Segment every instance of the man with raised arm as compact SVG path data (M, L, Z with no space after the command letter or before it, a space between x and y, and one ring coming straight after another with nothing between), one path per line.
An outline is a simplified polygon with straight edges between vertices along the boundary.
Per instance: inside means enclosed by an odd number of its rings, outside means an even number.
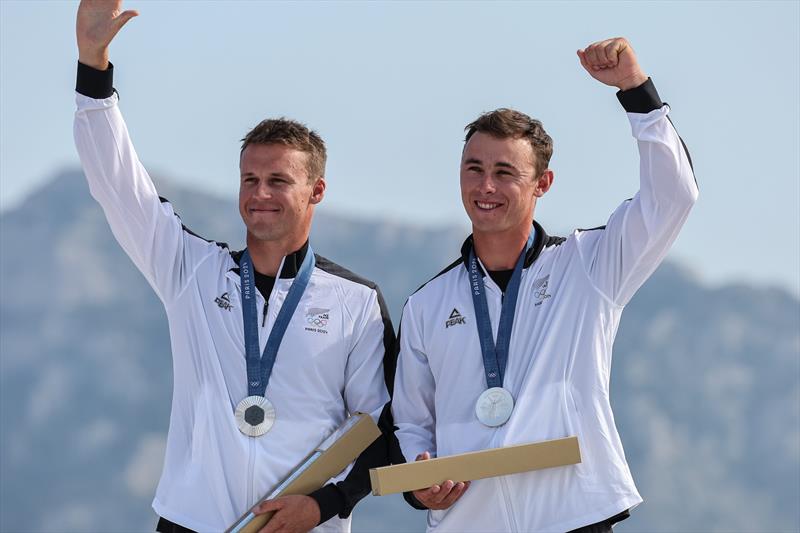
M352 412L366 412L377 418L388 399L383 357L392 351L394 333L378 286L313 253L309 241L313 212L325 193L325 147L321 137L301 124L285 119L263 121L244 137L240 159L239 210L247 230L245 251L231 252L225 244L204 240L184 227L168 201L159 197L132 144L113 87L107 47L121 27L138 13L120 10L121 0L82 0L77 14L78 70L74 137L92 196L101 204L115 237L162 300L168 316L174 368L174 390L164 467L152 506L160 517L158 532L223 531L286 476ZM257 512L278 511L262 532L349 531L351 509L369 490L368 468L387 463L386 441L382 437L363 453L349 472L308 496L288 496L265 502Z
M415 460L577 435L582 455L581 464L473 481L453 480L405 495L416 508L429 509L428 531L469 532L607 531L642 501L631 477L608 399L612 345L624 306L664 258L699 194L688 155L651 80L642 71L631 46L623 37L595 43L578 53L581 64L594 79L619 89L617 96L627 114L640 155L640 188L634 197L622 203L603 227L575 231L566 238L550 236L534 218L535 204L552 186L554 173L548 168L553 146L541 123L516 110L500 109L482 115L468 125L460 171L461 197L474 231L462 246L460 257L411 296L404 307L399 342L400 348L392 408L400 446L406 459ZM599 179L619 179L610 168Z

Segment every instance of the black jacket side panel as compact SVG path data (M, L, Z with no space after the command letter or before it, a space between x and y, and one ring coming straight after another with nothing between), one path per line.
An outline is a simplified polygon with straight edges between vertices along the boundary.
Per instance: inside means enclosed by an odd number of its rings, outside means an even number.
M341 518L348 517L357 503L371 492L369 469L389 465L389 447L387 443L389 438L394 438L392 425L384 423L386 412L391 420L390 404L386 404L383 410L378 424L382 434L359 456L350 472L344 480L335 484L329 484L308 495L317 501L321 512L320 524L337 515ZM393 389L396 360L394 330L385 301L378 287L375 283L365 279L321 256L315 255L316 267L329 273L366 286L376 291L384 328L383 340L384 348L384 377L386 386L391 397Z

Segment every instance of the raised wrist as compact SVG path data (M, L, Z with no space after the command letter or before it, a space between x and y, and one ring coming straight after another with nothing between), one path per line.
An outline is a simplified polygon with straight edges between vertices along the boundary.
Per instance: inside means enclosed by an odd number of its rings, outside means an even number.
M643 73L639 73L623 80L615 86L621 91L625 91L633 89L642 85L648 80L648 76Z
M79 51L79 56L78 61L83 64L98 70L103 71L107 69L109 65L109 58L108 49L103 49L105 50L91 52L87 51Z

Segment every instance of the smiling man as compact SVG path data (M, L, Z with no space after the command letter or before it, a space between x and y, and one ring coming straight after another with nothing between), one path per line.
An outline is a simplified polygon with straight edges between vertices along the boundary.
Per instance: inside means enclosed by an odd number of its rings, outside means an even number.
M224 244L202 239L183 226L169 202L160 197L137 155L120 112L108 57L108 44L136 11L120 12L120 1L82 1L77 13L77 37L79 52L74 137L92 195L100 203L117 240L162 300L168 317L173 357L174 390L164 467L152 506L160 516L158 532L222 531L272 489L352 413L365 411L377 419L389 397L384 375L384 357L391 352L395 336L378 287L311 251L309 236L314 210L324 197L326 149L321 137L301 124L287 119L264 120L243 138L240 160L239 211L247 229L245 251L232 251ZM264 503L257 512L277 511L262 532L349 531L351 509L369 490L368 469L387 462L387 445L383 436L364 452L349 472L308 496L287 496Z
M480 480L453 480L405 495L412 506L429 510L427 530L459 532L606 532L642 501L633 481L614 422L609 393L611 350L623 307L664 258L698 196L689 156L667 115L670 109L662 103L651 80L643 73L628 41L618 38L595 43L578 53L582 65L593 78L619 89L617 95L628 116L641 159L639 192L617 208L604 227L575 231L566 238L551 236L534 219L535 205L553 185L554 173L548 168L554 145L540 122L512 109L500 109L483 115L468 125L460 172L461 197L474 231L461 248L461 257L409 297L404 308L399 339L399 355L392 408L401 452L408 461L577 435L582 455L581 464Z

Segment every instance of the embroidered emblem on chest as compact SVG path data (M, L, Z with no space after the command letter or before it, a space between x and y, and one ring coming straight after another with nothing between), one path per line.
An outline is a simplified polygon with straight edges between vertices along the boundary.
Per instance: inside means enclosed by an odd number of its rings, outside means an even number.
M233 306L230 302L228 292L224 292L223 294L215 298L214 301L220 308L226 310L230 312L233 308Z
M311 307L306 310L305 317L306 324L304 330L317 333L328 334L327 327L330 320L330 309L324 308Z
M446 321L445 326L445 330L452 326L466 323L466 317L460 314L456 308L454 308Z
M542 304L545 300L551 297L551 294L548 293L549 275L548 275L534 281L533 286L533 291L536 302L533 306L538 306Z

